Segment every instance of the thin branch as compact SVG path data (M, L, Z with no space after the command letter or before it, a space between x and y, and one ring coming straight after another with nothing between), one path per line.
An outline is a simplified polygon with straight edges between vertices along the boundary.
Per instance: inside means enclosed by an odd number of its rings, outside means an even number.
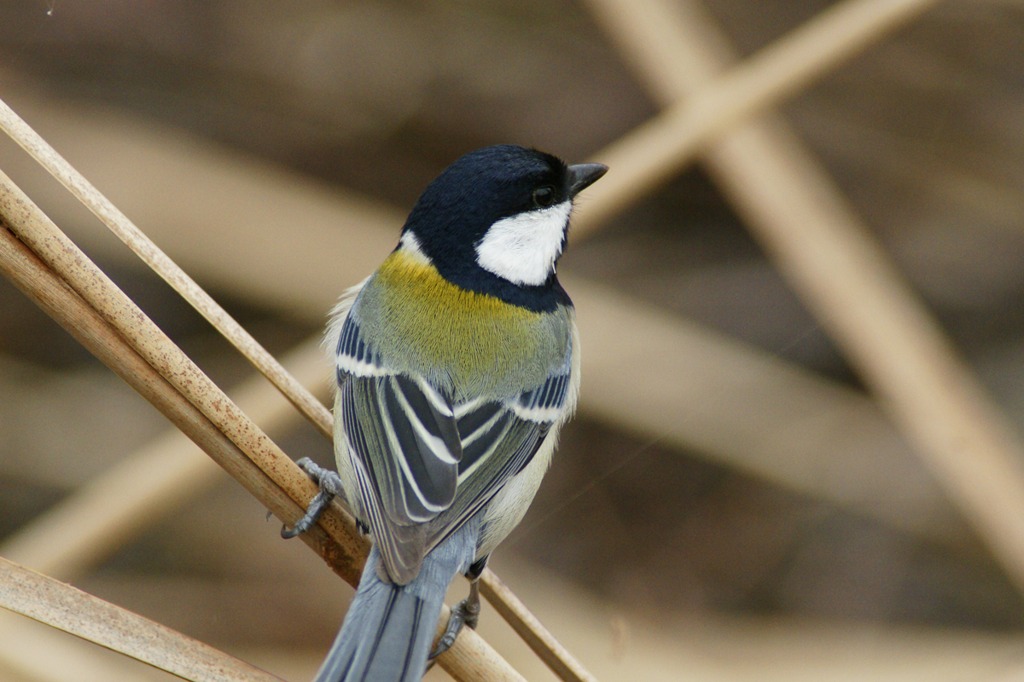
M156 408L278 517L293 520L301 515L303 509L261 470L222 432L166 381L94 310L6 227L11 215L0 209L0 272L93 354ZM327 557L332 568L346 579L356 580L361 565L346 548L354 543L344 535L344 519L340 516L327 526L334 531L330 535L319 525L301 537L323 556ZM301 490L311 498L317 491L309 478L300 477ZM5 188L0 172L0 205ZM346 544L339 543L335 536L341 536Z
M187 438L184 432L173 428L86 483L9 536L0 545L0 556L60 580L73 581L131 538L202 492L223 476L221 469ZM237 389L238 403L252 418L271 430L299 418L299 413L263 377L256 377ZM283 358L283 362L298 380L311 384L323 379L324 359L317 338L303 344ZM0 657L10 664L14 658L20 667L35 664L24 656L26 635L19 635L20 620L9 614L9 618L0 618ZM38 644L63 659L67 653L65 645L57 655L54 649L66 641L59 639ZM94 679L114 677L96 673Z
M99 343L107 354L114 348L130 347L135 367L121 374L137 391L140 382L129 379L136 370L143 371L147 399L154 395L164 404L183 401L214 426L233 445L229 450L219 449L213 459L261 500L282 495L291 500L291 505L280 502L269 508L288 524L298 518L316 489L305 474L182 351L4 174L0 171L0 212L12 232L57 274L81 300L57 311L65 318L65 327L74 326L86 310L100 317L105 334ZM333 568L354 581L358 575L364 546L359 540L353 520L337 505L332 505L323 525L341 552L332 564ZM37 272L36 279L27 280L28 294L41 277Z
M878 406L860 391L823 379L807 369L649 303L583 279L563 275L562 281L580 310L579 323L584 346L586 389L580 402L587 415L652 442L708 456L710 460L889 525L950 546L960 546L971 533L927 473L914 461L912 452ZM622 370L622 357L645 357L647 361Z
M307 417L311 423L325 435L330 437L333 423L330 414L318 400L288 373L274 357L268 352L207 293L83 176L76 170L4 102L0 99L0 127L109 228L120 239L202 315Z
M0 555L61 580L73 580L132 537L214 483L221 474L221 470L178 429L170 430L90 480L4 540L0 547ZM255 421L268 430L281 429L300 416L275 388L258 376L246 382L235 391L238 405ZM295 378L305 385L323 381L325 362L318 337L305 342L283 357L282 363Z
M586 208L574 222L574 238L578 239L604 221L653 191L674 175L706 144L757 112L781 102L858 52L935 4L938 0L846 0L833 6L684 99L675 101L654 118L639 126L593 156L613 169L602 181L600 190L587 197ZM630 13L638 13L627 3L615 3L605 23L610 27L617 21L628 22Z
M72 680L87 682L105 682L125 679L127 670L136 667L134 659L108 656L86 641L71 637L61 630L28 622L25 617L11 611L2 611L4 626L0 635L0 679L22 682L65 682Z
M0 606L97 644L187 680L218 682L223 680L254 681L271 681L279 678L178 632L5 559L0 557Z
M1018 588L1024 591L1024 445L1010 423L977 380L893 266L826 173L780 120L772 118L741 125L704 152L714 172L751 228L796 289L855 364L955 502L980 531ZM684 21L665 3L649 0L640 8L636 2L591 0L608 31L629 55L652 92L666 105L698 87L715 92L716 85L704 86L734 58L712 24L691 4L689 21ZM882 3L851 0L827 12L881 30L883 20L904 19L929 3ZM807 43L827 47L823 39Z
M528 609L494 572L487 568L481 578L481 592L523 640L560 679L581 682L591 682L597 680L588 670L584 668Z

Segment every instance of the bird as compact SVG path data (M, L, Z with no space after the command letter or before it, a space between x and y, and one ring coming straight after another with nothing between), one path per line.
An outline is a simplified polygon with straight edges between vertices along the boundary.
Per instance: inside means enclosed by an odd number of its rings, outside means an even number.
M289 538L309 529L334 496L341 497L371 540L371 550L343 625L318 673L317 681L409 681L421 679L430 660L453 644L464 624L475 628L480 608L478 581L492 552L523 518L552 459L561 428L575 410L580 386L580 344L573 303L557 278L557 266L565 248L575 198L609 170L600 163L567 164L553 154L505 143L461 155L424 189L403 226L397 246L370 277L344 293L330 315L325 343L335 365L334 437L335 473L304 458L298 463L321 488L301 520L281 533ZM453 608L447 628L435 650L431 649L448 584L460 573L470 579L470 596Z

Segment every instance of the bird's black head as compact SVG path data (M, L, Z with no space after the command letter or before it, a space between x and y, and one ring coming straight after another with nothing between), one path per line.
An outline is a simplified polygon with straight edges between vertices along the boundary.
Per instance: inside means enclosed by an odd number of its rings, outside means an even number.
M427 187L409 216L403 231L402 248L419 248L446 279L466 289L495 296L514 304L536 309L549 309L566 298L555 276L556 263L564 248L572 202L576 194L602 176L608 168L599 164L568 165L551 154L512 145L498 145L477 150L458 159Z

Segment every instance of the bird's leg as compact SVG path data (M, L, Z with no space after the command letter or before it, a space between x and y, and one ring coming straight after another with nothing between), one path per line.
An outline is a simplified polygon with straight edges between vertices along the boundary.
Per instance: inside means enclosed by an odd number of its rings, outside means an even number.
M341 480L337 473L328 469L321 467L308 458L302 458L295 463L319 486L319 492L311 501L303 517L298 520L292 528L282 527L281 536L287 539L295 537L309 530L317 521L319 517L329 505L335 496L343 495Z
M479 594L479 575L471 580L469 596L452 608L446 629L430 656L430 660L435 658L450 648L455 642L464 625L475 629L479 621L479 616L481 608Z

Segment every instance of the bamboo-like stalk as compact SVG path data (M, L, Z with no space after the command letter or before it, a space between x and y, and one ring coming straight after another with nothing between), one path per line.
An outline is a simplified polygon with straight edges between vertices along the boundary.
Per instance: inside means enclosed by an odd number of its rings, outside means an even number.
M298 475L286 477L285 487L276 482L225 435L225 430L237 436L237 428L213 423L147 362L119 331L30 250L25 243L52 240L76 264L68 275L80 281L92 296L113 305L123 294L100 273L93 280L89 276L95 267L6 176L0 173L0 216L16 233L0 228L0 271L78 340L162 412L283 521L290 523L300 516L305 503L315 494L315 487L283 452L274 465L286 469L290 466ZM318 525L302 536L343 578L354 584L358 579L367 546L354 530L354 522L335 504ZM481 670L486 678L518 680L518 675L475 631L467 630L438 662L458 680L479 680ZM164 362L180 351L173 343L150 333L151 353L163 354ZM206 377L205 402L224 412L228 398ZM136 307L130 315L129 336L151 322ZM247 434L259 438L259 428L251 424ZM195 396L194 386L184 383L184 391ZM447 622L448 611L445 607L441 621ZM116 322L127 322L114 315ZM300 505L295 498L305 498Z
M103 322L104 335L98 343L109 357L115 347L119 353L129 347L134 365L119 374L134 387L161 410L172 402L189 404L190 423L197 421L194 411L216 427L233 446L215 449L214 460L261 500L285 494L293 504L277 503L270 509L288 524L299 517L316 489L305 474L144 314L7 176L0 171L0 213L10 229L82 302L64 300L65 309L52 311L64 315L63 326L75 326L78 318L91 310ZM331 567L355 581L361 566L363 545L357 538L354 522L339 506L333 505L323 524L340 550ZM33 277L22 285L23 292L41 283L38 267ZM145 377L144 382L128 380L135 374ZM185 408L176 406L177 414L185 413Z
M0 129L4 130L80 200L152 268L208 320L308 418L324 434L330 436L333 425L329 412L214 301L119 210L4 103L0 99ZM528 641L535 653L553 668L566 671L584 671L583 666L570 655L510 591L492 594L495 600L511 596L514 600L498 610L512 619L510 623L517 632L529 634ZM177 359L178 366L186 369L193 380L203 383L202 374L183 355ZM248 421L241 412L233 412L232 419L241 422ZM266 439L272 447L262 457L276 458L275 447ZM438 661L446 670L448 655ZM146 333L163 336L155 327ZM106 279L97 268L92 276ZM121 300L126 309L133 307L129 301ZM566 680L582 680L587 678L570 676ZM459 657L459 651L452 651L452 657ZM228 401L225 405L230 409L235 406Z
M132 537L214 483L220 475L220 469L199 449L191 445L183 432L171 429L145 446L90 480L0 543L0 555L60 580L73 580ZM238 404L253 420L269 430L282 428L299 418L299 413L270 385L259 376L246 382L235 391ZM323 381L325 360L317 337L301 344L282 358L282 363L295 378L306 386Z
M204 317L262 373L325 435L330 437L332 430L332 420L329 413L319 401L287 372L275 358L268 352L207 293L83 176L76 170L2 100L0 100L0 128L33 157L134 252Z
M299 513L297 505L265 476L227 437L176 391L147 363L79 296L8 230L4 221L0 221L0 272L92 353L155 407L217 462L232 471L236 479L273 512L281 516ZM303 536L304 540L324 556L343 557L344 553L319 525ZM358 568L346 568L344 563L338 561L331 566L347 575L358 575Z
M905 24L938 0L845 0L828 9L683 99L675 100L660 113L593 156L613 169L602 181L601 190L587 197L587 210L574 224L574 238L580 238L602 222L656 189L669 179L705 145L755 113L782 101L889 32ZM614 21L630 22L629 14L636 12L627 2L604 5L609 12L604 23L614 31ZM592 7L599 10L602 6L595 2Z
M857 367L950 496L980 532L1018 588L1024 591L1024 444L908 287L826 173L780 120L771 117L739 126L703 152L714 174L775 262ZM606 29L626 53L653 94L667 106L694 91L715 91L716 85L705 85L735 59L712 23L691 1L687 21L680 18L677 8L658 1L589 0ZM918 11L930 3L892 3L884 8L869 0L851 0L828 11L879 29L884 14ZM807 43L827 47L824 15L819 41Z
M0 679L22 682L65 682L72 679L82 682L105 682L125 679L125 667L136 667L127 660L112 659L87 641L68 636L65 632L27 619L19 614L4 610L5 620L16 623L17 627L4 628L0 641Z
M481 592L524 641L547 665L561 680L577 680L581 682L591 682L597 679L575 659L554 637L497 575L488 569L481 577Z
M0 558L0 606L71 634L90 641L187 680L202 682L240 681L253 682L279 680L280 678L164 626L51 578L25 568L4 558Z

